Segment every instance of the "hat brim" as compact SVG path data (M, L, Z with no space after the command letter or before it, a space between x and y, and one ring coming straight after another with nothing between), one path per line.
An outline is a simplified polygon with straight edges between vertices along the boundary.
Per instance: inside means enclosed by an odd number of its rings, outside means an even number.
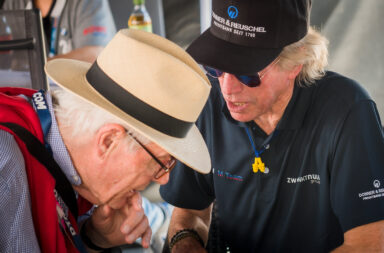
M239 45L225 41L216 37L208 29L193 41L186 51L200 64L201 64L216 68L225 72L238 75L251 75L262 70L272 62L279 55L283 48L258 48Z
M97 92L88 82L85 76L92 64L70 59L57 59L48 62L45 67L46 72L50 78L63 88L98 107L111 113L125 122L136 131L155 143L168 152L177 159L198 172L205 173L209 173L211 169L211 163L209 153L203 138L195 124L184 138L177 138L162 133L142 123L124 112L110 102Z

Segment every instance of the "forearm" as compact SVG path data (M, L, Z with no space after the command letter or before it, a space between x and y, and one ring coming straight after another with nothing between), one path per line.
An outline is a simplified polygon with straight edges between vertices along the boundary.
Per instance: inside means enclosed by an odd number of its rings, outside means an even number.
M362 251L355 248L355 249L351 246L343 244L344 245L339 246L339 247L332 251L330 252L333 253L349 253L358 252L362 252Z
M332 253L353 253L368 252L375 253L384 252L384 219L383 221L379 221L356 227L348 231L344 235L344 243L339 247L332 251Z
M102 51L103 47L99 46L86 46L73 50L66 54L60 54L48 59L49 60L60 58L64 58L73 59L84 61L92 63L94 62L101 51Z
M359 253L364 252L379 253L383 252L381 246L373 244L374 245L363 245L355 246L343 244L331 252L334 253Z
M169 228L168 235L169 240L179 231L186 229L192 229L196 231L203 241L205 246L208 239L208 233L211 220L211 215L212 205L207 208L202 210L193 210L189 209L175 208L173 212L172 217ZM192 237L186 237L175 244L171 252L186 252L187 247L191 252L193 246L195 249L202 249L202 247L199 242L199 241Z

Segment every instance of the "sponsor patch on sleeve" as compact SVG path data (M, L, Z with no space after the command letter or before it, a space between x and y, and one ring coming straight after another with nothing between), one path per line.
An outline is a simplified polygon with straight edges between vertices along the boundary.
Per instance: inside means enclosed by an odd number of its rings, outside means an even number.
M106 36L107 32L107 30L105 26L89 26L83 30L83 35L86 35L91 34L95 36Z
M384 197L384 188L382 187L381 186L381 182L378 180L374 180L373 183L373 187L371 190L364 192L359 193L358 195L360 199L364 200L368 200L373 199L380 198Z

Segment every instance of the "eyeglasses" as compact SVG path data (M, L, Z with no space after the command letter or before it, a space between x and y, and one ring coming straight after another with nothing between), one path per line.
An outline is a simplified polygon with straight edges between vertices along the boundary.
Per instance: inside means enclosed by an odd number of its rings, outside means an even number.
M240 82L247 86L252 88L255 87L259 86L261 82L261 80L270 69L270 68L268 70L263 73L259 72L254 75L234 75ZM224 72L220 70L204 65L203 66L203 67L206 71L208 75L214 78L218 78L222 76ZM269 67L274 66L278 61L279 63L280 58L278 56L269 66Z
M161 178L161 177L167 173L171 173L170 172L174 167L176 165L176 161L178 161L173 157L171 155L171 159L166 162L168 163L164 164L150 151L150 150L135 137L130 133L128 133L149 155L160 165L160 166L159 170L154 174L154 178L157 179Z

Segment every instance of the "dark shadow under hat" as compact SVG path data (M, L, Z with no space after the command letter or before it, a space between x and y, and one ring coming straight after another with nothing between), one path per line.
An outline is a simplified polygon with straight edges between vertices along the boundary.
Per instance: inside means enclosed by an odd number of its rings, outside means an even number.
M188 47L187 51L199 63L213 67L229 73L240 75L253 74L263 69L277 57L285 46L298 41L304 37L307 33L309 25L309 16L311 5L311 0L212 0L212 18L210 28L201 35Z

